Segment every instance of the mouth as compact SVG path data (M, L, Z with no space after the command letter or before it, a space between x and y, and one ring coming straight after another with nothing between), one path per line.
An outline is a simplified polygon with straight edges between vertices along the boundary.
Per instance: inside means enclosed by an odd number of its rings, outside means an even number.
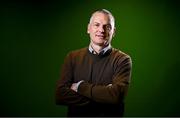
M101 39L104 39L105 37L105 35L100 35L102 34L98 35L94 35L97 37Z

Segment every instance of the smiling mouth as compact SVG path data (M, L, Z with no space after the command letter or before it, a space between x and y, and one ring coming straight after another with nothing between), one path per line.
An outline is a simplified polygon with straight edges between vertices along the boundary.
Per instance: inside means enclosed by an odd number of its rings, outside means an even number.
M105 38L105 36L103 35L96 35L96 37L101 38Z

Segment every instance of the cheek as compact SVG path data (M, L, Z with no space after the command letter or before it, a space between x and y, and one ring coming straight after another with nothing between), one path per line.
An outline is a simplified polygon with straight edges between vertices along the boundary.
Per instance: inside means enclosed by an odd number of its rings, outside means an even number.
M95 34L91 32L90 35L90 36L93 40L95 38Z
M93 28L91 28L88 30L92 33L96 32L95 31Z
M92 26L91 27L90 25L89 30L91 33L95 33L97 29Z
M91 36L94 36L96 33L96 31L92 29L89 30Z
M113 32L108 32L108 34L107 32L108 36L112 36L113 34Z

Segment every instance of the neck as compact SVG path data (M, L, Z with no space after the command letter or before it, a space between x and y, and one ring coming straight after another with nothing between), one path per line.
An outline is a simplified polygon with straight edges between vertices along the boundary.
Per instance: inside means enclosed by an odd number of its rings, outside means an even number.
M101 50L107 46L107 45L100 46L102 45L96 45L91 42L90 44L94 51L99 54Z

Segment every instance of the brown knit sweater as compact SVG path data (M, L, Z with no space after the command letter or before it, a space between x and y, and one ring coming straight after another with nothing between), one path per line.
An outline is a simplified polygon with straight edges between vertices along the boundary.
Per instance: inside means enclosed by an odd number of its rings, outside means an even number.
M56 95L56 104L61 105L68 105L68 116L122 116L124 109L124 98L127 93L129 83L130 83L131 74L131 70L132 64L130 56L114 48L108 50L105 54L101 55L96 55L89 52L88 48L82 48L84 49L77 50L69 53L66 58L62 68L61 74L61 78L59 80L57 84ZM72 90L70 88L72 84L80 81L81 80L85 80L78 86L78 92L75 92Z

